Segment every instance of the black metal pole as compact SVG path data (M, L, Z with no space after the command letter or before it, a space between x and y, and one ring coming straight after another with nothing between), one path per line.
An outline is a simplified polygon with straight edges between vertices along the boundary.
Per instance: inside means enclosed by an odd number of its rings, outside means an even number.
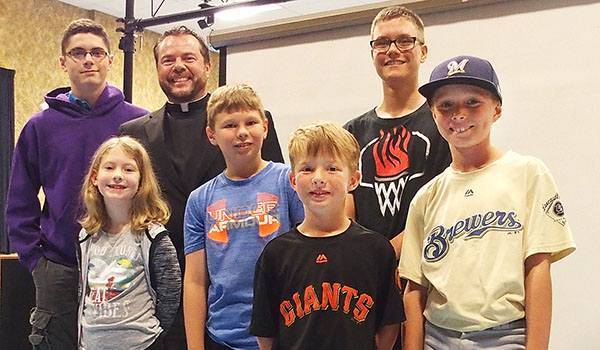
M118 21L124 23L124 27L116 30L124 33L124 34L119 43L119 47L124 53L124 66L123 89L124 96L126 101L132 103L133 71L133 66L135 47L135 32L137 28L134 16L134 6L135 0L126 0L125 19L118 19Z

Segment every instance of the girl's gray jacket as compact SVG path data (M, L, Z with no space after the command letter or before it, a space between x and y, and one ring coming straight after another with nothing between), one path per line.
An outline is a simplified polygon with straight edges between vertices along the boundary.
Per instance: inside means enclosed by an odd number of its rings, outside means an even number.
M169 237L167 230L161 224L150 224L143 234L141 245L145 273L148 289L154 302L155 314L164 332L168 331L174 320L180 304L182 283L181 278L181 272L177 258L176 251ZM80 232L77 253L79 272L79 294L78 325L80 335L83 313L84 299L87 293L87 278L89 258L92 236L82 229Z

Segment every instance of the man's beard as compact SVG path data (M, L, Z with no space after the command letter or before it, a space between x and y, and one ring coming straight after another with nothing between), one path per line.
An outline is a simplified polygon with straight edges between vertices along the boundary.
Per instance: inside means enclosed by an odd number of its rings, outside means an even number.
M170 102L177 103L184 103L191 102L197 99L197 97L201 91L205 88L205 86L202 81L195 81L191 89L187 90L173 89L171 87L168 83L165 84L161 82L160 84L161 88L165 94L168 98Z

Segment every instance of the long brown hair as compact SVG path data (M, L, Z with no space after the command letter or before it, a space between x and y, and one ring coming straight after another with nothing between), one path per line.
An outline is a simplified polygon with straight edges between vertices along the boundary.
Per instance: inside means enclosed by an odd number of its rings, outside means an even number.
M105 207L104 198L92 181L97 174L103 157L111 150L118 147L126 154L135 160L140 173L140 180L137 192L133 198L131 208L131 227L134 232L140 232L147 228L150 223L166 224L170 216L170 209L163 197L155 175L149 155L140 142L129 136L112 137L104 142L95 153L82 187L82 197L86 212L80 222L81 226L90 234L95 233L111 224Z

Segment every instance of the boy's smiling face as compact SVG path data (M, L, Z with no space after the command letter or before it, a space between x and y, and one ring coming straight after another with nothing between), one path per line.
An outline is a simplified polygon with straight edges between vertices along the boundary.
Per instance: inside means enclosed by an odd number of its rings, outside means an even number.
M347 193L357 187L360 177L360 173L356 171L352 173L344 160L339 157L328 155L321 152L315 155L309 155L299 160L290 174L290 181L294 189L303 203L307 211L321 214L343 212Z
M434 119L440 133L453 149L471 149L481 146L486 147L490 145L490 136L492 124L501 117L502 104L491 92L477 86L462 84L450 84L441 87L436 91L430 101Z
M419 66L426 60L428 50L426 45L422 44L423 40L423 34L414 23L405 18L400 17L380 22L373 27L372 39L377 39L386 38L390 40L394 40L405 37L416 37L418 41L412 49L400 51L395 44L391 44L388 50L384 52L380 52L372 49L371 54L372 60L377 73L383 81L390 82L395 80L404 81L408 78L413 79L418 79Z
M214 130L210 126L205 129L210 142L214 145L218 145L227 162L239 160L245 162L256 160L260 161L263 141L267 136L268 124L267 120L264 120L259 112L255 110L249 111L238 111L230 113L225 112L219 113L215 116L215 123Z

